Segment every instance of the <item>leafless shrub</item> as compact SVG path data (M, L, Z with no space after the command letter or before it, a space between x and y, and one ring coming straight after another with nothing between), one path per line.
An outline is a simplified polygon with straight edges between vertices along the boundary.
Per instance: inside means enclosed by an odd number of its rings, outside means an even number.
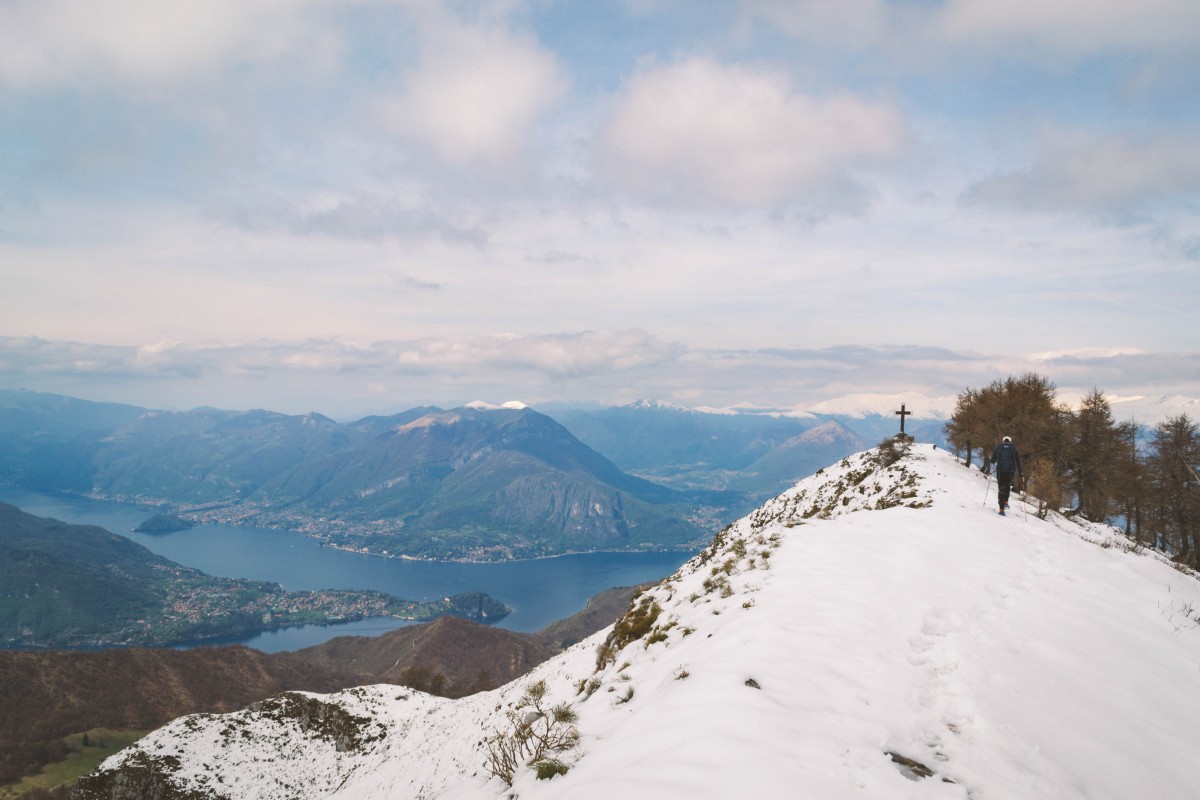
M506 716L511 727L507 730L498 731L483 741L487 752L487 770L511 787L516 771L526 765L533 766L537 771L539 779L565 773L569 767L555 756L573 748L579 740L576 714L569 704L563 703L547 708L546 703L546 686L543 680L528 686L519 702Z

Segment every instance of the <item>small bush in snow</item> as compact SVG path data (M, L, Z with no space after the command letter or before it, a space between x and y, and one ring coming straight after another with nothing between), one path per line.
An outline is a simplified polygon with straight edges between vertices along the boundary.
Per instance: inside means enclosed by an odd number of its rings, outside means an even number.
M881 441L878 447L879 462L882 467L888 467L896 463L906 456L909 452L912 441L909 437L902 438L896 437L889 437Z
M612 648L612 656L631 642L641 639L650 632L662 611L661 606L649 595L645 595L633 603L628 611L615 624L604 645L605 648ZM603 666L598 658L598 667ZM604 663L611 663L611 659L607 659Z
M538 780L545 780L550 779L559 775L564 775L569 771L569 766L556 759L547 759L533 763Z
M576 713L567 702L546 708L546 684L542 680L528 686L519 703L505 715L512 728L492 734L484 742L487 753L486 765L489 772L511 786L516 771L523 766L532 765L537 769L539 779L566 773L567 766L553 757L575 747L579 739Z

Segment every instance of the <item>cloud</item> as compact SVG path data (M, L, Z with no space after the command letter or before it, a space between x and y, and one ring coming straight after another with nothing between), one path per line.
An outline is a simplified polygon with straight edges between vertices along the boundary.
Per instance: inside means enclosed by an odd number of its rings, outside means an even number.
M249 232L287 231L298 236L326 236L334 239L368 241L436 238L447 242L483 247L488 235L474 223L457 221L453 210L427 199L413 199L398 192L394 197L364 188L354 195L352 186L342 190L314 191L289 195L262 192L248 196L230 191L221 200L210 205L208 215L221 222Z
M686 351L682 345L662 341L640 329L614 332L585 332L521 336L509 335L465 335L424 339L412 342L379 343L373 347L386 364L401 371L446 371L458 373L477 370L496 370L539 374L555 379L576 378L602 373L622 372L665 365L679 358Z
M232 64L268 61L295 51L305 52L310 61L330 45L329 37L309 15L315 4L309 0L109 0L12 0L0 5L0 82L21 88L77 84L90 85L98 81L115 80L162 84L213 72Z
M1200 353L1144 353L1121 348L1034 354L972 353L934 347L904 346L724 350L689 347L638 329L523 335L462 335L360 344L330 339L228 343L151 342L140 346L113 346L0 336L0 386L48 391L152 407L262 407L292 413L316 410L343 418L370 412L389 413L424 404L455 405L481 399L495 402L518 399L535 405L564 400L619 404L654 398L692 407L804 409L832 399L865 394L896 395L910 393L928 398L944 398L1003 377L1032 371L1050 378L1066 402L1097 386L1114 396L1140 396L1144 403L1122 407L1145 420L1181 407L1179 398L1200 398ZM1156 406L1155 399L1170 396L1175 400Z
M1020 51L1028 49L1078 57L1113 51L1193 51L1200 32L1200 6L1191 0L1143 0L1133 3L1122 0L1059 0L1049 3L1042 0L1011 0L1002 4L986 0L949 0L933 15L932 28L937 37L952 43Z
M398 375L438 373L448 375L468 374L476 370L515 373L535 373L557 379L654 367L676 360L686 350L681 345L663 341L641 330L582 332L534 335L461 335L425 338L409 341L383 341L360 345L325 338L292 342L258 341L243 343L183 343L167 340L134 346L109 345L56 341L30 337L0 337L0 375L51 374L84 376L102 374L113 376L168 378L268 372L307 371L335 374L366 371Z
M1050 131L1043 135L1028 169L1000 174L980 182L969 189L964 198L969 203L1002 207L1122 213L1134 213L1160 201L1177 199L1200 192L1200 150L1195 145L1200 132L1176 132L1142 136L1098 136L1090 133Z
M946 0L934 3L910 3L891 0L743 0L742 10L792 37L823 47L908 54L906 60L921 59L971 58L1009 62L1035 58L1049 63L1115 53L1138 53L1158 58L1168 55L1195 56L1195 41L1200 37L1200 6L1191 0L1147 0L1135 4L1126 0L1012 0L1000 3L989 0Z
M891 103L868 100L845 92L818 97L798 93L783 74L754 67L722 64L706 58L694 57L671 64L644 68L626 81L616 97L614 111L602 133L602 143L618 182L650 195L687 197L698 193L710 199L748 205L776 203L803 194L826 197L843 194L854 188L853 170L859 166L891 158L903 149L907 136L904 118Z
M404 76L402 90L379 100L379 114L392 131L424 145L453 166L482 162L502 165L514 158L527 143L531 127L568 89L568 80L556 57L530 37L495 26L471 26L455 20L442 19L425 22L425 41L419 63Z

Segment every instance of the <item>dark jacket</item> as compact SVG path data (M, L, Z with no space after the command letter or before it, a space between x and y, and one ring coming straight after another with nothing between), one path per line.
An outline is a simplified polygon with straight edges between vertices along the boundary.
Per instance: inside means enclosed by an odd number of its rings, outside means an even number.
M1023 471L1019 452L1012 442L1003 442L995 448L991 457L991 461L997 472L1017 473L1023 475Z

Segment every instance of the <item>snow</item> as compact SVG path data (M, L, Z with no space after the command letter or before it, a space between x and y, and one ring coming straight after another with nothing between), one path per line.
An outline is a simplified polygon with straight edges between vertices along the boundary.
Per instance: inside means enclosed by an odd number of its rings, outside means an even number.
M722 532L711 547L634 602L660 607L654 626L597 669L603 631L506 687L452 702L387 684L318 697L364 719L363 731L387 734L346 753L295 724L255 712L183 718L142 740L133 750L182 759L173 780L233 797L442 798L461 800L492 798L768 798L1179 799L1200 797L1193 755L1200 719L1200 583L1151 552L1134 552L1112 528L1037 517L1019 499L1004 519L994 512L995 487L939 449L920 445L891 468L878 467L871 453L855 455L805 480ZM571 767L563 776L538 781L531 768L517 772L511 789L487 772L483 738L507 727L506 713L534 680L546 681L549 703L569 702L578 715L579 746L560 758ZM924 778L895 762L890 754L924 764L934 775ZM110 768L134 752L128 749L105 763Z
M526 404L520 401L514 400L508 401L498 405L492 404L481 400L477 400L466 404L465 408L488 411L489 410L522 410L528 408Z
M1194 421L1200 418L1200 399L1179 395L1164 395L1156 397L1134 396L1126 398L1110 397L1110 401L1112 414L1117 421L1132 419L1144 424L1155 425L1169 418L1185 414Z
M930 397L914 392L895 394L868 393L847 395L813 404L804 406L803 411L824 415L840 415L858 418L877 415L890 416L904 404L914 419L949 419L956 405L957 397L953 395L936 397Z

